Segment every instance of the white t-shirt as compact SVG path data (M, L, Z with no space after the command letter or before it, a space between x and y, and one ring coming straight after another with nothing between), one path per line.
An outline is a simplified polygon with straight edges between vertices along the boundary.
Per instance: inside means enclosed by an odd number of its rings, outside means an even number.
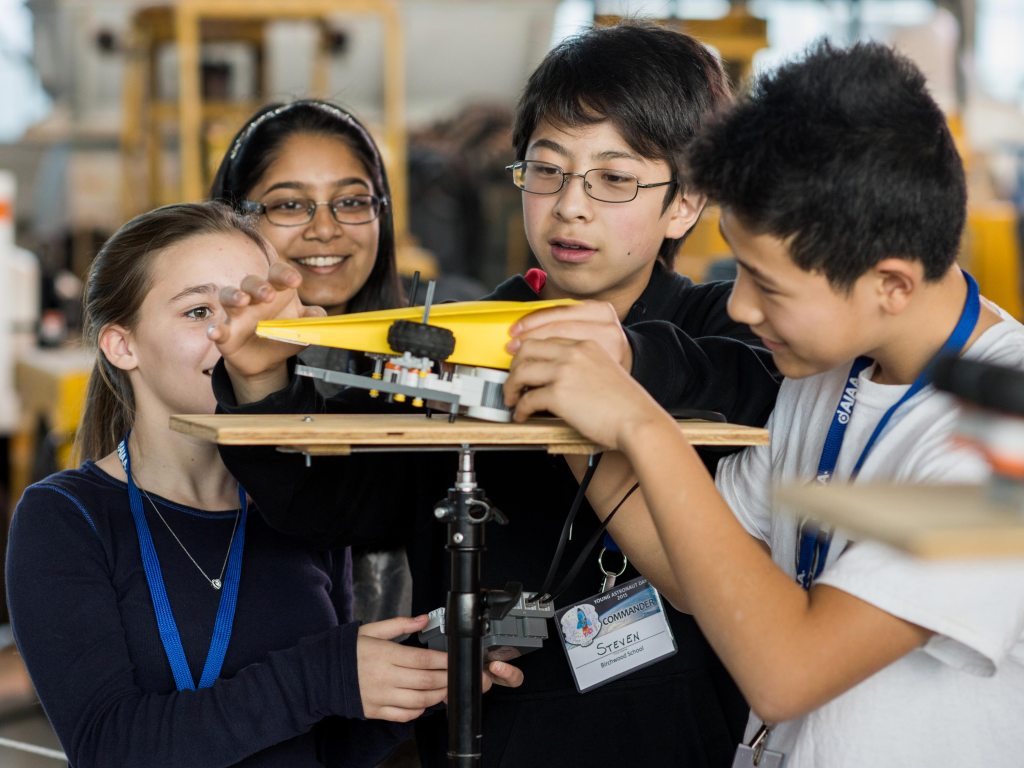
M775 726L768 746L787 754L786 768L880 768L884 766L980 766L987 768L1024 766L1024 560L984 561L921 561L876 542L860 541L843 552L849 541L836 531L819 584L828 584L936 633L928 643L804 717ZM805 379L784 381L769 424L770 444L730 456L719 464L715 483L744 528L771 547L773 559L788 575L795 576L798 520L771 509L771 487L809 481L815 477L824 440L849 372L848 366ZM958 410L951 396L927 386L897 411L862 467L858 482L957 483L983 482L990 473L986 464L974 451L950 445ZM833 483L848 478L871 432L886 411L909 387L871 382L874 365L861 373L856 402L838 460ZM1004 321L985 331L964 356L1024 370L1024 327L1004 314ZM752 713L747 738L761 723Z

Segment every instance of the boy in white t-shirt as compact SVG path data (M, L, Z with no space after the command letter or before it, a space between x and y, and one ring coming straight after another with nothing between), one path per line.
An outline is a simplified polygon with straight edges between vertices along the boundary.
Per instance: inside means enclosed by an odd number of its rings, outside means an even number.
M721 231L737 257L740 271L728 306L733 319L750 324L786 376L769 426L771 443L722 460L715 485L670 418L594 342L524 339L505 389L518 421L543 410L563 417L591 438L617 452L606 455L587 493L594 508L604 517L636 479L643 492L629 498L608 528L617 543L675 606L691 611L753 707L748 739L763 722L774 723L766 748L785 753L787 768L935 765L1019 766L1024 725L1024 561L922 563L877 543L825 537L785 516L771 514L773 485L809 481L976 482L989 472L981 458L949 444L957 409L954 400L927 384L929 363L940 354L958 354L1024 370L1024 327L978 295L975 284L955 263L967 206L963 169L944 119L914 65L882 45L862 44L843 51L820 43L807 57L763 78L753 91L692 146L694 184L722 206Z

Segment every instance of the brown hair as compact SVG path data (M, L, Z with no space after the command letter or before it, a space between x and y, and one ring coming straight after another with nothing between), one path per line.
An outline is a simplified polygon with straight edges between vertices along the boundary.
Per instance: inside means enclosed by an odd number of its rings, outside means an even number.
M137 322L139 309L150 289L153 262L160 253L183 240L206 234L242 234L257 244L264 253L270 254L268 245L252 224L220 202L166 205L140 215L123 225L103 246L91 264L87 278L84 299L83 341L97 349L96 363L89 380L85 405L73 451L79 460L98 459L112 452L134 423L135 411L134 393L127 373L111 364L98 348L99 336L106 327L117 324L130 330Z

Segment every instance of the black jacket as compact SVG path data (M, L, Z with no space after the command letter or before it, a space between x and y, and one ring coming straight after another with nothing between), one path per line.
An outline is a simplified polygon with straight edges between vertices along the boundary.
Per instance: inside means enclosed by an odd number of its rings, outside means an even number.
M581 696L577 691L555 634L542 648L518 660L527 680L520 689L493 688L484 701L484 764L488 766L557 765L566 761L644 766L669 765L726 766L742 734L748 708L691 617L667 608L678 647L677 655ZM432 506L444 497L456 474L456 454L371 454L315 459L307 468L304 458L265 448L221 447L222 456L274 528L328 545L405 543L413 576L413 612L423 612L444 605L448 579L443 526L433 521ZM718 411L732 422L762 427L773 408L778 383L768 352L755 346L750 330L729 320L725 307L731 287L728 283L697 284L659 266L623 323L634 355L633 375L664 407ZM479 452L476 457L477 481L490 500L510 517L510 525L488 527L482 583L493 588L518 580L529 590L538 590L551 561L564 519L578 486L563 459L540 452ZM250 406L238 407L222 364L214 374L214 389L223 412L349 412L379 409L363 393L350 391L324 402L307 378L293 377L290 387ZM421 719L417 732L425 765L445 765L446 733L443 716ZM598 525L596 515L584 508L577 517L561 566L564 573ZM561 598L560 605L597 593L601 582L595 553ZM497 300L537 300L537 295L523 277L507 279L487 298ZM630 567L619 582L637 575Z

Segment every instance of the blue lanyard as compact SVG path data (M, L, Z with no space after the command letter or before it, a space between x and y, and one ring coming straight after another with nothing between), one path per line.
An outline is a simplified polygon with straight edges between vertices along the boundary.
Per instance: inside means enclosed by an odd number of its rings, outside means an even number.
M160 638L171 667L177 690L192 690L210 687L219 676L229 643L237 601L241 571L247 513L247 499L244 490L239 487L240 519L230 550L210 647L199 683L197 687L188 665L176 623L170 605L153 541L144 514L141 494L132 477L126 436L118 446L118 455L126 474L130 506L138 537L144 569L157 621Z
M963 272L967 287L967 294L962 312L954 329L938 352L920 373L902 397L886 411L873 431L861 452L851 473L851 481L857 477L870 452L897 410L930 383L933 365L938 359L959 354L972 334L980 314L980 299L978 285L970 274ZM855 405L860 373L873 362L870 358L860 357L854 361L825 439L817 471L817 482L825 484L831 481L847 429ZM796 570L796 580L806 589L810 588L814 580L823 570L832 538L832 530L821 529L805 518L799 525Z

